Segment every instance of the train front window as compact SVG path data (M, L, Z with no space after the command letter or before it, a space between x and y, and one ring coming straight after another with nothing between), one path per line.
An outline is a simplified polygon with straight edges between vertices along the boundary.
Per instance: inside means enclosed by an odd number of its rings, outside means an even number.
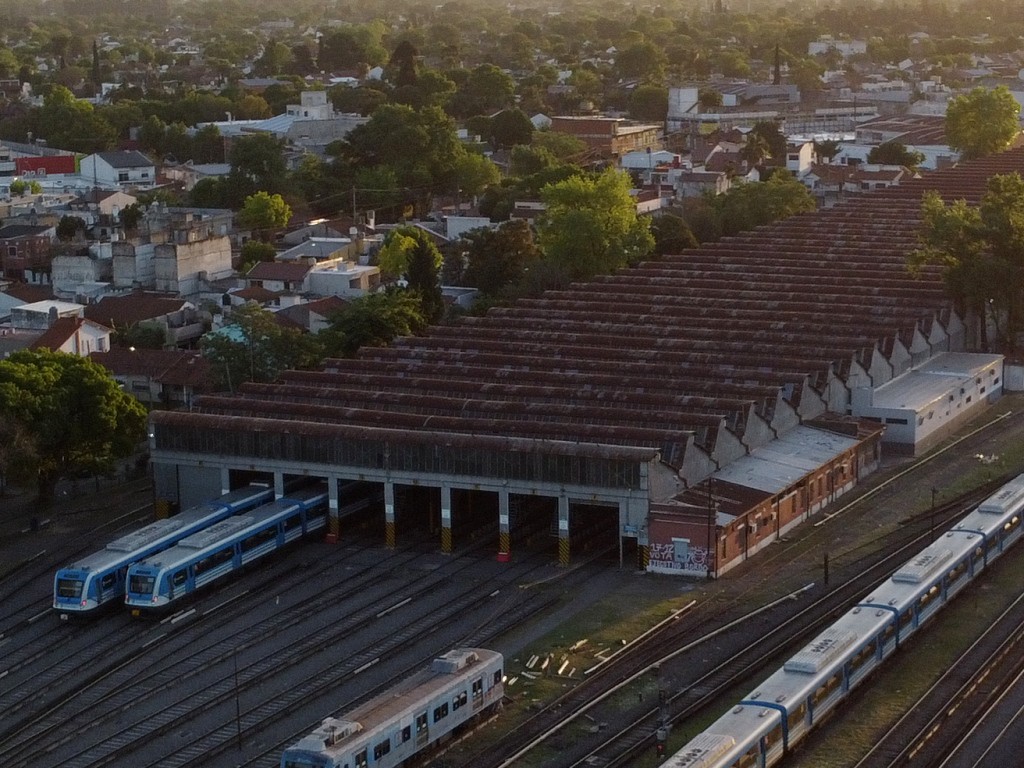
M84 580L72 579L58 579L57 584L57 593L59 597L75 599L81 597L84 584Z
M129 592L136 594L152 594L155 583L155 577L147 575L133 575L129 579Z

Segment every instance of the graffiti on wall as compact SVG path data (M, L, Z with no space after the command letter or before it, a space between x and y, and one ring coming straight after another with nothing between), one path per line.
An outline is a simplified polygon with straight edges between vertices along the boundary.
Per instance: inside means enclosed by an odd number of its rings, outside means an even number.
M702 548L688 547L686 552L681 555L674 543L650 543L649 548L650 558L649 571L695 572L704 575L708 569L708 549Z

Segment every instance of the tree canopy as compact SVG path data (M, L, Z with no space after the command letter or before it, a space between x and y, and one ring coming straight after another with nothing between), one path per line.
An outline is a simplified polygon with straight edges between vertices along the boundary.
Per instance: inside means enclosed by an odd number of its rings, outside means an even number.
M893 140L881 144L871 149L867 157L867 162L888 165L898 165L910 168L915 168L923 162L925 157L923 153L909 149L900 142Z
M145 435L146 411L139 401L122 390L103 367L83 357L45 350L16 352L0 363L0 421L9 435L18 438L23 449L0 457L6 463L1 469L6 476L35 481L41 498L50 499L58 479L80 472L98 473L111 470L116 459L129 456Z
M292 210L279 194L269 194L263 190L245 198L243 206L237 217L240 226L258 232L261 238L266 240L272 231L286 226L291 218Z
M329 326L318 334L328 355L334 356L353 357L362 346L388 346L396 337L413 335L425 329L428 323L423 314L419 298L411 292L397 287L391 287L385 291L366 295L353 300L344 308L329 318Z
M648 220L639 218L630 192L631 184L627 174L610 168L595 178L576 175L544 187L541 191L541 196L547 207L538 225L538 241L545 257L561 265L573 278L586 278L598 274L606 274L624 266L637 262L650 253L654 245Z
M923 223L919 236L921 247L911 254L908 264L913 272L928 264L941 265L948 290L963 314L971 314L977 319L981 344L985 349L989 347L988 325L994 325L999 345L1006 351L1014 351L1024 316L1024 179L1014 173L990 177L985 195L977 207L971 206L961 199L947 205L936 192L927 192L922 203Z
M322 353L317 339L293 328L287 328L279 324L272 313L255 304L247 304L233 310L226 326L218 331L206 334L200 342L202 353L210 360L212 373L218 386L233 391L247 381L272 382L283 370L313 368L322 360Z
M970 159L991 154L1007 148L1020 132L1018 118L1020 107L1006 86L999 86L994 89L979 87L951 99L947 107L945 130L950 147L961 152L963 159Z

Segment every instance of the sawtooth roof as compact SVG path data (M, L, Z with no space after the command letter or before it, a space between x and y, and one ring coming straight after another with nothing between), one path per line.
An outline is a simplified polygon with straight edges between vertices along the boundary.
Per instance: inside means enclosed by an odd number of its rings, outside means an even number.
M891 355L928 341L939 344L958 329L938 268L926 268L916 279L905 270L906 255L917 246L921 196L927 189L977 204L992 174L1024 170L1024 151L1016 150L853 199L834 208L807 214L529 300L398 341L392 347L363 349L356 359L329 360L322 371L286 372L276 384L246 384L237 395L203 397L197 413L154 416L156 422L242 429L258 420L262 431L319 434L329 426L368 437L401 434L403 441L473 445L497 437L545 446L557 442L583 454L599 449L633 457L640 448L655 452L668 464L680 468L692 447L714 458L720 446L741 444L753 426L819 415L827 408L830 387L856 373L881 369Z

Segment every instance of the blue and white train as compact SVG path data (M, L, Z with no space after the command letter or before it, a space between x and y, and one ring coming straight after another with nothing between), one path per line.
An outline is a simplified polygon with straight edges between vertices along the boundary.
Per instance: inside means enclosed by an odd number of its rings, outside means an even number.
M434 659L429 668L416 673L385 693L346 713L342 719L326 718L317 729L283 752L280 764L281 768L394 768L414 756L429 750L469 723L497 709L503 698L503 658L500 653L478 648L458 648Z
M125 601L135 615L167 609L201 588L265 557L311 532L325 529L327 521L328 493L324 486L299 490L244 514L228 518L209 528L184 539L175 546L130 566L127 575L127 590Z
M848 696L849 692L878 667L930 618L1021 536L1021 514L1024 509L1024 474L1004 486L897 571L793 657L728 712L662 764L668 768L764 768L777 763Z
M121 604L125 596L126 576L130 565L171 547L188 537L238 513L251 509L272 499L274 494L269 487L262 485L249 485L219 498L190 508L173 517L157 521L107 544L105 548L57 571L54 580L53 608L61 613L62 619L93 614L101 608Z

